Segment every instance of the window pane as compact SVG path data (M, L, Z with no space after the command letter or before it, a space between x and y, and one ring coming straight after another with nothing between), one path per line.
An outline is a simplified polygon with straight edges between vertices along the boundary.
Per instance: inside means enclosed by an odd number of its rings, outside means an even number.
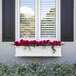
M41 0L41 38L49 38L47 37L51 38L49 37L56 38L56 0Z
M35 11L34 13L35 8L35 4L34 0L20 0L20 38L34 38L35 36Z

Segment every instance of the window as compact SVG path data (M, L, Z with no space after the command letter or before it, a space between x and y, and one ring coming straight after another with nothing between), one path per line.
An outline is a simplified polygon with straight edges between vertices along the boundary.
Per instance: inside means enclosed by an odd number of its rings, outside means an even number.
M20 0L20 38L35 38L35 0Z
M17 19L16 23L17 27L16 26L17 31L16 29L17 33L17 40L21 39L30 40L36 40L34 39L39 40L48 40L46 39L53 40L60 40L60 36L59 38L60 34L60 0L17 0L16 15L16 21Z

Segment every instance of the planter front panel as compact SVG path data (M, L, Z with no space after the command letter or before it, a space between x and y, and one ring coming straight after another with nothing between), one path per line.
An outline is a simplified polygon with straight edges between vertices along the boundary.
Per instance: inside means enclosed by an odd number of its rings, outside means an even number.
M57 50L56 51L54 54L50 46L46 46L45 48L41 46L36 47L34 48L35 47L30 47L30 50L28 47L20 46L18 47L16 47L16 55L14 56L21 57L61 57L61 47L59 46L57 46L53 47Z

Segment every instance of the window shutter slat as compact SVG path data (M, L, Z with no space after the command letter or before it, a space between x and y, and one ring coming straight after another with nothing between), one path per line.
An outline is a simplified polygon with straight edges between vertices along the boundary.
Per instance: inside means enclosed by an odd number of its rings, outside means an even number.
M40 13L41 19L41 37L44 38L44 37L48 39L48 38L52 39L50 38L56 38L56 0L41 0L41 11L40 9L41 13L40 11L41 15Z
M73 0L61 0L61 41L73 41Z
M3 41L15 41L15 0L2 0L2 17L3 15L2 20L2 29L3 27L2 36L3 34L2 38L3 37L2 40Z

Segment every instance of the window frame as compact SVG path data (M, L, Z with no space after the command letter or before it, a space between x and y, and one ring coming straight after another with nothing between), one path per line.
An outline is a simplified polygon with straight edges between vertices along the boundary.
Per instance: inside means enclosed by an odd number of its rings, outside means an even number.
M60 5L61 0L56 0L56 38L51 38L51 37L48 37L48 39L47 38L40 38L41 33L40 32L41 30L40 30L41 24L40 23L42 22L40 21L41 19L40 19L40 0L35 0L35 38L29 38L27 39L27 38L20 38L20 10L19 9L20 9L20 0L16 0L16 2L15 2L15 40L25 39L24 40L51 40L51 41L54 41L54 40L61 40L60 35L61 33L60 33L60 16L61 14L60 14L60 8L61 6ZM36 9L38 9L36 10ZM37 11L37 10L39 10ZM36 27L36 26L38 26ZM39 3L39 4L38 4ZM39 7L38 6L39 6ZM39 11L39 12L38 12ZM38 29L38 30L37 30Z

